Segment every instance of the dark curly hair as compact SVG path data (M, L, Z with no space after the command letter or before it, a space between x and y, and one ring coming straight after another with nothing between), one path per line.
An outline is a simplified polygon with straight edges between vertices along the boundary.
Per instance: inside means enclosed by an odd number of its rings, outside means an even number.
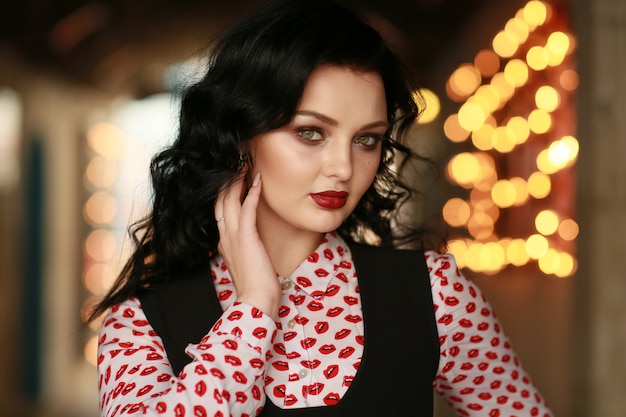
M251 138L289 123L293 118L309 75L321 65L347 66L359 71L376 72L382 77L387 101L387 115L391 125L382 143L381 162L375 179L353 212L337 231L347 241L364 242L366 234L375 236L380 245L392 245L398 237L392 234L391 220L393 212L412 195L410 188L400 181L391 166L399 155L405 163L408 157L417 157L401 141L406 130L415 120L421 108L400 64L379 33L352 11L326 0L280 0L267 4L245 19L224 36L212 50L206 75L198 82L186 90L182 98L179 133L174 144L154 157L151 164L151 174L154 194L151 214L131 227L129 231L136 247L111 290L92 312L91 319L141 290L209 261L212 254L217 253L218 234L213 206L220 190L245 173L237 161L241 154L250 157L248 145Z

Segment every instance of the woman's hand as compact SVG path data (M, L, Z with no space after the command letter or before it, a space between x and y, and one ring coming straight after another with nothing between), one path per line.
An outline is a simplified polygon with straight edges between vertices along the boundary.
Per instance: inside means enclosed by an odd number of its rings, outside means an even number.
M256 225L256 212L261 190L261 184L260 173L257 173L245 199L241 202L245 180L241 179L220 193L216 202L215 210L220 239L218 249L225 262L237 291L238 296L237 301L243 302L256 307L276 321L281 297L281 290L274 267L263 243L260 238Z

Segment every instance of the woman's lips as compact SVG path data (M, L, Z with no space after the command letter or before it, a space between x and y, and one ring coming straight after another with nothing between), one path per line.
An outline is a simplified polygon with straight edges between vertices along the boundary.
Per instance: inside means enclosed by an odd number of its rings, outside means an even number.
M327 209L337 209L341 208L346 204L348 195L350 193L343 191L325 191L323 192L310 194L311 197L316 204L321 207Z

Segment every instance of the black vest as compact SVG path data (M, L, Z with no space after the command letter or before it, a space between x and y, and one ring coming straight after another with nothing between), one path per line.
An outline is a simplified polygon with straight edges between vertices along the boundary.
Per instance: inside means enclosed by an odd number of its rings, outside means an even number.
M429 275L423 252L371 247L351 244L351 249L358 277L363 312L365 344L361 364L349 389L336 406L284 410L277 407L268 399L260 416L292 416L297 417L340 416L433 416L433 382L439 363L439 347ZM205 336L223 313L207 266L139 295L144 312L152 327L161 338L174 371L177 375L191 359L184 351L188 343L196 343Z

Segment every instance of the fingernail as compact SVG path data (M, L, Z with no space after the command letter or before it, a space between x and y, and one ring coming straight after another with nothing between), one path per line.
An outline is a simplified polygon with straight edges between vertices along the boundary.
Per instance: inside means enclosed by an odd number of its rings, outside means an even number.
M252 186L257 186L260 180L260 172L258 172L255 176L253 180Z

